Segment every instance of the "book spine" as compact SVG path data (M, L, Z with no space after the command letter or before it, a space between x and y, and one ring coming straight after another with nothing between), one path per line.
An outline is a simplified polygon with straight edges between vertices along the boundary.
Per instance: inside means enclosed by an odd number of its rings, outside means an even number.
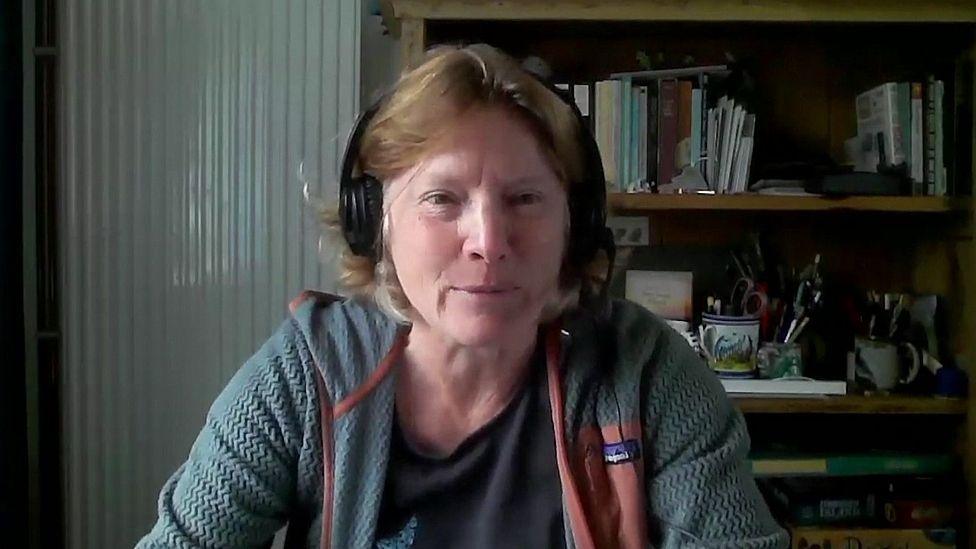
M691 137L690 158L689 160L692 167L698 168L701 159L702 147L702 116L703 112L701 107L702 99L702 89L695 89L692 91L691 120Z
M707 149L706 172L706 180L711 190L718 191L716 176L716 172L718 144L718 132L719 108L712 108L707 110Z
M913 182L913 194L918 195L924 194L924 137L922 84L914 81L911 85L911 162L911 178Z
M638 103L637 124L639 129L637 133L637 151L638 163L637 178L642 188L648 183L647 174L647 125L648 91L647 86L643 85L637 88L638 92Z
M897 112L899 132L900 136L902 159L907 168L906 175L910 174L911 164L911 100L911 84L907 82L897 83Z
M947 455L866 456L839 456L827 458L827 473L831 475L842 476L901 474L913 474L917 475L930 474L939 474L949 472L953 465L952 457Z
M935 83L934 76L929 75L925 89L925 171L924 169L926 195L935 195L935 175L936 171L935 166L936 159L935 150L936 143L935 136Z
M599 149L608 191L616 190L615 183L615 166L613 162L613 143L611 138L612 122L611 104L612 98L612 89L609 81L598 81L595 86L595 110L594 114L595 136Z
M884 132L887 151L887 161L889 165L896 165L904 162L904 156L902 148L901 135L901 127L899 118L897 85L893 83L885 84L885 110L886 120Z
M709 79L708 74L702 74L699 80L701 99L700 103L701 131L700 142L701 146L699 168L700 173L707 179L707 172L709 164L709 140L708 142L709 130L708 85Z
M945 148L944 123L944 82L938 79L935 83L934 117L935 133L935 194L938 196L946 196L946 191Z
M661 122L659 132L659 143L658 176L662 185L670 183L675 173L675 155L677 144L678 121L677 116L677 82L673 80L666 80L661 82L660 115Z
M678 132L675 165L675 172L680 173L683 168L690 164L691 141L692 125L692 83L689 81L678 81Z
M608 136L611 146L611 157L613 168L613 176L614 188L618 191L624 190L621 182L620 161L620 148L619 143L620 125L619 104L620 82L616 80L611 80L609 87L609 95L607 100L609 105L608 114Z
M647 159L648 181L653 185L659 184L658 175L658 144L659 104L659 82L653 82L648 87L647 130L647 138L646 142L647 146L646 157Z
M639 180L639 154L640 132L639 113L640 109L639 86L634 85L631 89L630 110L630 127L628 153L629 157L628 184L630 188L637 188Z
M622 190L629 190L631 181L630 172L630 135L631 131L630 126L631 120L630 111L631 103L630 99L632 88L631 78L625 77L621 79L620 88L620 111L621 127L619 147L620 155L620 185Z

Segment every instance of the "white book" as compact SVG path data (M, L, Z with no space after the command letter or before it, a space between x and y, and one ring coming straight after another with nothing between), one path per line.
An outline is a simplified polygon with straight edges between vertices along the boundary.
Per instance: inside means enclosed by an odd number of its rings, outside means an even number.
M739 113L738 120L734 130L735 136L735 154L732 161L734 161L743 155L743 136L744 122L745 118L748 114L743 107ZM738 192L737 187L734 191Z
M802 378L785 378L783 379L719 379L728 394L744 395L743 394L788 396L801 395L846 395L847 381L821 381Z
M738 188L738 192L745 192L747 189L754 143L756 115L752 114L748 114L743 118L742 137L742 143L743 151L741 155L742 161L742 166Z
M732 189L734 193L741 193L745 191L746 183L746 175L747 157L751 154L752 138L743 136L738 147L733 170L732 183Z
M732 164L739 138L739 134L741 130L743 111L741 105L735 105L732 109L729 118L729 122L726 135L723 138L727 140L723 152L723 161L722 173L720 179L724 192L732 192L731 185Z
M872 151L877 150L877 144L876 134L881 133L883 137L884 149L886 160L889 165L895 165L906 161L902 147L902 135L897 106L897 83L889 82L876 87L860 94L856 98L857 134L870 145Z

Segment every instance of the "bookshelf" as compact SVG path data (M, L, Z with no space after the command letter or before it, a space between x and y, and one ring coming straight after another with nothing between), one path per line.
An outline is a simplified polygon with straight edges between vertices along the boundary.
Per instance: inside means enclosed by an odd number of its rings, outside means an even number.
M939 72L945 80L959 77L950 66L955 59L976 59L976 3L971 0L749 0L686 0L679 2L639 0L381 0L384 22L400 43L401 68L417 65L427 47L440 42L489 42L517 56L538 55L550 62L560 80L573 82L604 79L611 73L638 70L635 50L661 51L672 60L689 53L699 65L724 62L723 53L734 49L739 59L750 59L759 88L754 164L783 158L796 151L840 159L857 123L852 107L855 95L881 82L914 80L920 72ZM950 349L976 369L976 210L973 206L973 180L957 184L954 197L863 197L833 198L754 195L662 195L611 193L607 200L614 213L647 216L651 229L651 248L699 245L728 246L752 230L771 231L786 263L800 266L820 252L845 285L943 295L949 305ZM776 442L776 437L806 437L819 429L818 438L826 446L840 439L854 444L868 432L872 439L919 447L938 440L941 450L955 454L964 465L968 524L976 525L976 419L976 399L954 400L907 396L875 397L849 396L812 399L733 398L733 402L746 414L754 442ZM640 255L637 248L620 253L626 262ZM972 528L961 537L976 548ZM972 108L976 103L975 92L961 99ZM976 90L972 75L964 78L969 90ZM970 376L970 394L976 394L976 376ZM784 425L791 425L798 433L784 434ZM976 127L976 117L960 122Z

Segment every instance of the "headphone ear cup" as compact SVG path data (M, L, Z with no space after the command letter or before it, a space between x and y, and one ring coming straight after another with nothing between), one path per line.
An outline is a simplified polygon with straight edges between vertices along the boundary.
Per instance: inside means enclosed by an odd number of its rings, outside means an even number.
M371 176L365 174L362 186L364 197L363 203L365 208L364 223L364 231L368 231L368 239L369 251L368 256L376 260L376 249L380 241L383 210L383 196L382 185L378 180Z
M343 212L343 232L352 252L357 255L367 257L375 260L375 249L382 213L382 186L379 181L367 174L351 181L341 189L342 195L341 200Z

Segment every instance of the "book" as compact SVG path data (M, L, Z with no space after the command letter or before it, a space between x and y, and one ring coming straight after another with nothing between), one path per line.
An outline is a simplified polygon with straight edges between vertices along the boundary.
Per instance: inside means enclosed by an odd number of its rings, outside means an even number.
M707 149L705 152L705 171L703 172L710 189L717 192L718 188L715 175L717 162L716 156L718 149L718 129L720 113L718 108L712 108L707 111L707 137L706 141L707 145Z
M733 192L739 193L747 191L749 172L751 165L752 148L754 140L755 124L755 115L747 114L743 118L740 141L736 154L732 185Z
M675 154L677 146L678 131L677 108L677 80L662 80L660 84L660 103L658 141L658 185L669 184L675 174Z
M734 101L729 99L726 95L719 99L717 106L717 131L714 174L715 180L715 191L722 194L726 191L723 177L725 171L724 167L725 159L729 153L730 140L731 136L732 115L734 111Z
M727 393L731 394L770 395L787 396L808 395L821 396L846 394L847 381L822 381L784 378L778 379L724 379L720 380Z
M698 167L701 159L702 149L702 116L703 112L701 107L703 90L700 88L694 88L692 92L691 119L691 134L690 157L689 162L692 167Z
M647 164L648 158L647 139L648 129L647 125L648 121L648 85L636 86L637 94L637 103L638 109L636 122L638 126L637 137L637 180L643 184L649 182L648 175Z
M595 86L596 106L594 115L595 131L595 136L599 149L608 191L619 190L616 172L614 111L616 104L614 97L614 85L619 85L618 81L605 80L597 82Z
M825 476L836 477L859 476L910 475L938 475L952 472L956 464L955 457L950 454L913 454L880 451L871 453L826 455L804 454L769 454L757 453L749 458L753 474L757 476Z
M632 182L630 170L630 156L631 150L630 146L631 124L631 106L632 84L630 77L623 77L620 81L620 94L619 101L620 119L618 148L619 154L618 163L619 165L618 170L619 182L621 190L627 190Z
M692 83L686 80L678 81L677 98L677 113L678 117L677 126L677 141L675 163L675 174L680 173L684 167L691 164L692 107Z
M699 90L701 95L700 106L701 127L700 146L698 170L707 181L708 158L709 158L708 138L709 118L708 95L709 73L704 73L699 76Z
M924 170L925 184L925 195L935 195L936 153L935 155L936 143L935 134L936 130L935 121L935 80L934 75L928 75L925 90L925 117L924 122L925 136L924 140L925 146L925 166Z
M944 83L941 79L934 82L934 131L935 151L934 168L935 172L934 177L934 194L937 196L945 196L947 192L946 180L947 178L945 161L944 108Z
M906 165L907 169L906 176L910 175L911 171L911 153L912 149L911 142L911 84L908 82L899 82L896 87L896 99L897 115L900 131L900 136L895 136L901 139L901 149L903 156L903 161Z
M924 194L924 147L923 138L924 134L923 117L923 103L922 84L914 81L911 85L911 152L910 173L913 184L913 194L917 196Z
M730 192L730 182L732 161L741 131L741 126L743 114L743 110L741 105L735 105L733 100L725 104L730 111L726 113L727 122L724 126L723 142L721 149L721 172L719 176L719 183L720 187L724 193Z
M652 186L658 184L658 139L659 117L659 82L652 82L648 87L647 122L646 149L647 179Z
M640 93L641 87L636 85L631 88L630 111L630 127L628 151L629 158L628 179L627 183L628 189L638 189L640 178L639 172L641 135L640 134Z
M883 525L881 514L883 487L876 483L872 484L860 479L827 480L819 478L776 477L763 479L760 483L763 493L777 516L794 526L857 525Z
M882 153L888 165L898 165L905 161L902 145L901 124L898 116L897 97L897 83L889 82L871 89L858 95L856 99L857 133L875 157L879 159ZM879 149L877 135L882 135L883 149Z
M848 526L900 528L942 528L951 526L959 514L964 499L956 480L949 477L899 475L891 476L839 477L834 478L812 477L768 477L761 479L757 483L778 518L794 526Z
M817 547L860 548L942 549L957 547L956 531L950 528L926 530L916 529L879 529L832 527L790 527L790 533L792 541L791 549L805 549Z

